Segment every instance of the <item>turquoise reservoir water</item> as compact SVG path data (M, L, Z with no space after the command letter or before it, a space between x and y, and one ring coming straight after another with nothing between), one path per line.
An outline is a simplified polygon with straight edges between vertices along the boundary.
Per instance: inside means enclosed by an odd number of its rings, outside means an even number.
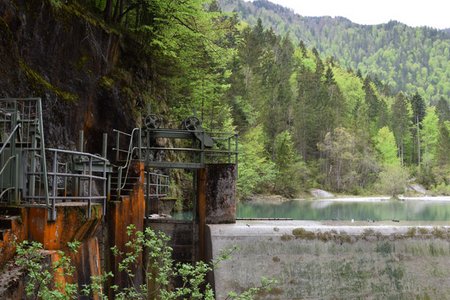
M378 221L393 220L416 221L450 221L450 201L426 200L403 201L395 200L371 202L366 201L362 202L345 202L325 200L293 200L281 203L240 202L237 207L237 218L291 218L295 220L346 220L365 221L369 220Z

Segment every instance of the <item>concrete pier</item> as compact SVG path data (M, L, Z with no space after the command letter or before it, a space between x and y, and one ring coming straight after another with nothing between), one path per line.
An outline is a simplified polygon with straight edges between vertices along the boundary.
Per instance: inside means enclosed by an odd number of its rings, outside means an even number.
M236 219L236 180L237 166L234 164L211 164L206 166L206 185L204 189L206 196L206 224L213 224L234 223ZM201 189L198 193L202 193Z

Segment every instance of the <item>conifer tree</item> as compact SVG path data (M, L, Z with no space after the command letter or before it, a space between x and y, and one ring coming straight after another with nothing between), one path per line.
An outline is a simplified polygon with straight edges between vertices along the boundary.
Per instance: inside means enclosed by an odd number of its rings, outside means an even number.
M448 121L440 123L439 128L439 132L437 150L437 161L438 165L442 166L446 166L450 167L450 121Z
M396 141L398 149L400 160L403 166L408 149L409 151L408 146L410 146L411 138L409 130L411 126L411 116L409 104L404 94L400 92L396 97L391 109L392 111L391 127L393 131Z
M413 151L412 155L417 158L416 162L420 165L421 157L420 134L421 127L421 123L425 115L426 111L426 107L425 103L423 99L417 91L411 99L411 105L413 112L412 122L414 125L412 131L414 141L413 146Z
M414 124L418 124L422 122L422 121L425 116L426 107L425 103L423 99L418 92L416 92L411 99L411 105L413 112L413 120L412 120Z

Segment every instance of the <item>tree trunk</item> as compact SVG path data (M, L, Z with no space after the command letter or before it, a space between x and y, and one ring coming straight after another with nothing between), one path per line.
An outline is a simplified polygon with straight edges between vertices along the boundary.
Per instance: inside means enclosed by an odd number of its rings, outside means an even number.
M104 18L107 22L111 21L111 16L113 3L113 0L107 0L105 5L104 14Z

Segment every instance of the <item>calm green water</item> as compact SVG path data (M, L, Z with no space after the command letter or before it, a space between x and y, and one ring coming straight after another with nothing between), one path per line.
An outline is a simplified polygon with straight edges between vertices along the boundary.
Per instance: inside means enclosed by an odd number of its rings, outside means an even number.
M291 218L295 220L349 220L362 221L371 220L378 221L393 220L416 221L450 221L450 202L438 201L393 201L371 202L344 202L320 200L294 200L278 204L243 202L239 203L237 207L237 218Z

